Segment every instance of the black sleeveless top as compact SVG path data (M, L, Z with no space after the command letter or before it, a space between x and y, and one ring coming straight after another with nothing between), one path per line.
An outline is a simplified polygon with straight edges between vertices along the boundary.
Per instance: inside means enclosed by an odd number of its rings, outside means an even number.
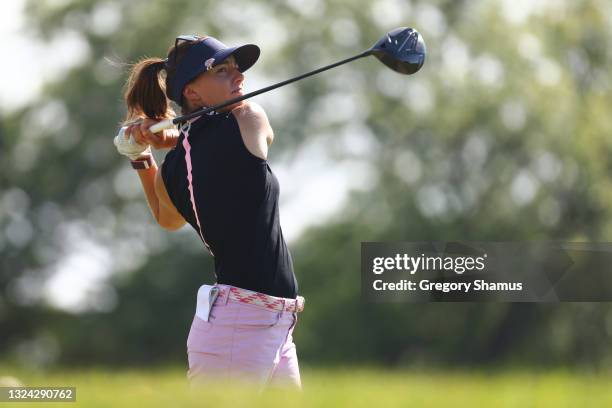
M244 145L238 123L232 112L205 115L192 123L187 139L182 131L176 146L167 154L161 168L163 181L174 205L184 218L199 234L214 256L217 283L231 285L279 297L296 298L298 290L290 253L284 240L279 220L279 184L267 161L251 154ZM188 175L188 166L191 166L191 189Z

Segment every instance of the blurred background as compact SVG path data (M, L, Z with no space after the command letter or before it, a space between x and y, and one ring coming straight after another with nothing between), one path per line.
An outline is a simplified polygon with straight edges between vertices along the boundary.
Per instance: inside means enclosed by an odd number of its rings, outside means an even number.
M129 1L17 0L0 5L0 51L3 56L0 96L0 359L22 367L143 366L154 363L186 364L185 345L199 285L213 281L212 260L191 228L169 233L156 226L135 173L111 143L125 112L121 95L129 64L144 56L165 56L176 35L194 33L213 35L230 46L252 41L263 49L259 62L246 73L245 88L249 92L363 51L389 30L402 25L419 29L428 44L425 68L411 78L396 74L373 59L363 59L255 98L268 114L276 136L269 163L281 182L281 222L293 255L301 293L308 301L294 335L302 365L318 366L375 365L412 368L529 367L595 371L612 366L612 306L608 303L524 304L495 303L367 304L360 299L360 242L365 241L612 241L611 116L612 4L609 0L436 0L285 0L219 2L188 0Z

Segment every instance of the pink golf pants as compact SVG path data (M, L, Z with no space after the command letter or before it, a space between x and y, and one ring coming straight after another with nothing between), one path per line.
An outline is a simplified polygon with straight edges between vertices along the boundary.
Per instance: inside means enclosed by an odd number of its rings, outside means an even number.
M295 344L293 342L292 333L297 322L297 313L271 310L261 306L247 304L228 299L229 290L223 290L216 300L211 310L208 323L195 315L187 341L189 369L187 376L193 384L204 382L208 379L221 380L242 380L253 382L262 388L271 385L288 385L301 388L301 381ZM216 286L229 288L228 284Z

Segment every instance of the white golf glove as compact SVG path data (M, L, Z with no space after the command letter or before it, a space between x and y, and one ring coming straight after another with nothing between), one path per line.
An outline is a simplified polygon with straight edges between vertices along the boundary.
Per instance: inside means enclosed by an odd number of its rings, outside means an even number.
M126 138L125 131L127 127L122 127L117 135L114 139L114 144L120 154L128 157L132 160L135 160L139 158L147 157L151 157L151 149L149 145L140 144L135 141L132 135L128 138Z

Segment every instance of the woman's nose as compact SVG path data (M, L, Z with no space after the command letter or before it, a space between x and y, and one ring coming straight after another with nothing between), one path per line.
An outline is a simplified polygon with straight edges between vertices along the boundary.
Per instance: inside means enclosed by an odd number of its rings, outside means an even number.
M234 72L235 76L234 81L239 81L241 82L244 78L244 74L241 72L236 68L234 68Z

